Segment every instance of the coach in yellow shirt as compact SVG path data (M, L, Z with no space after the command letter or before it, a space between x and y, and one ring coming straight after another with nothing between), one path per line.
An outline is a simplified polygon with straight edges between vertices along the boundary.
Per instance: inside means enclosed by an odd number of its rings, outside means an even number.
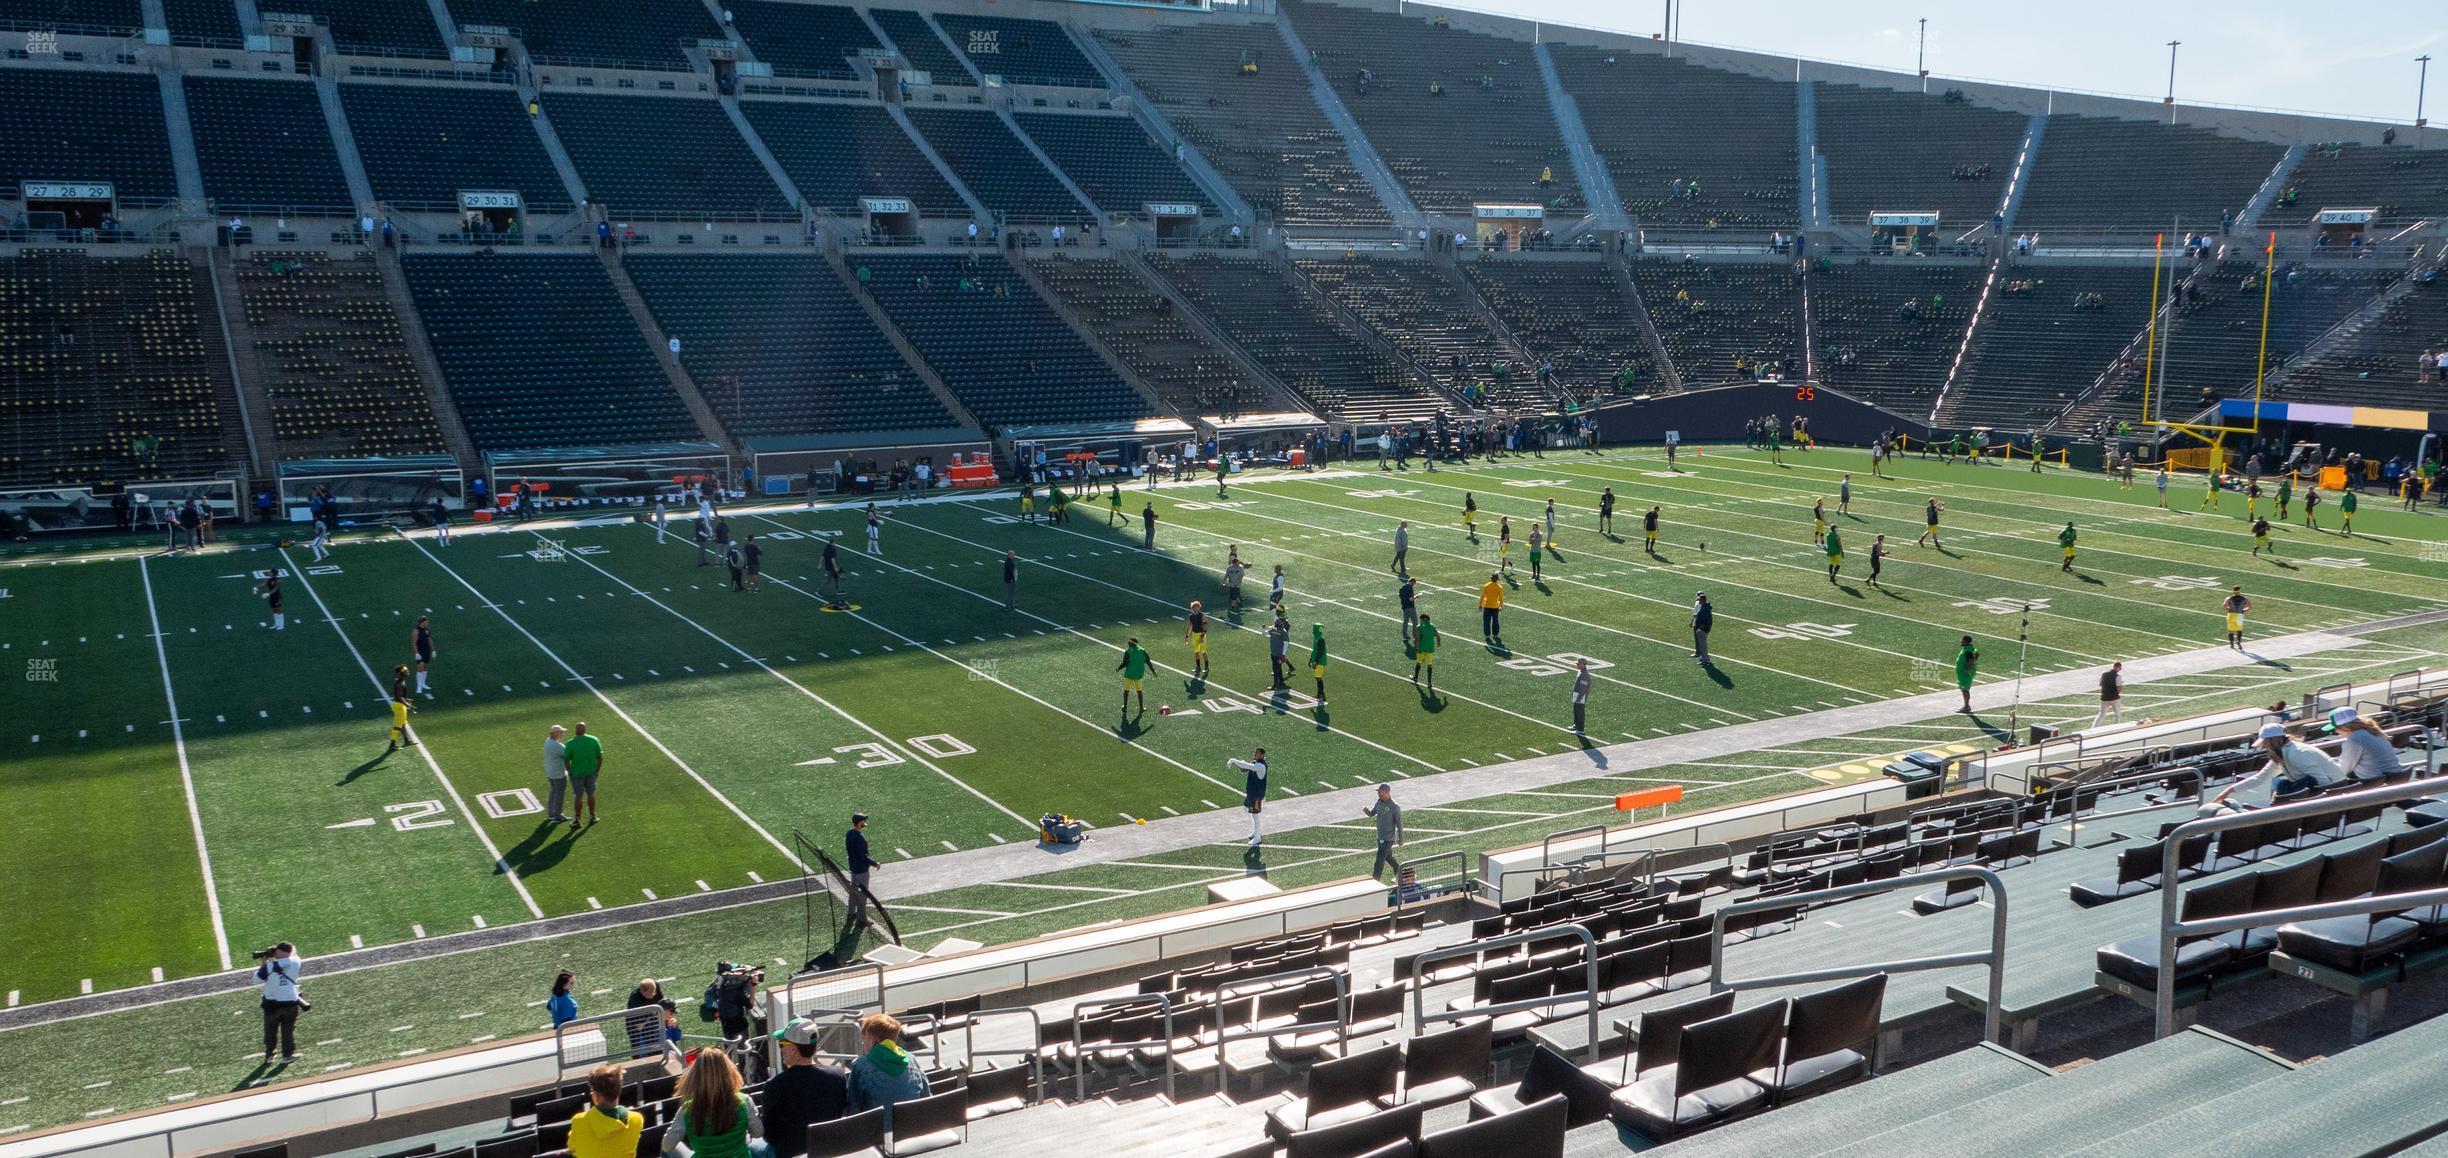
M1487 642L1496 642L1500 637L1500 613L1505 601L1505 590L1498 574L1492 573L1480 592L1479 605L1482 612L1483 636Z

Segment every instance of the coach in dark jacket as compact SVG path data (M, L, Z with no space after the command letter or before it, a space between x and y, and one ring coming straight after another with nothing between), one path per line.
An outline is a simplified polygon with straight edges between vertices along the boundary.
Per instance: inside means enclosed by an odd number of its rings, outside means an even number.
M870 923L866 913L870 873L878 865L871 856L864 829L868 821L867 815L861 812L853 814L850 827L845 836L845 850L852 887L851 891L852 921L854 925L862 927Z
M1713 629L1713 609L1705 593L1697 593L1691 616L1691 623L1694 641L1694 657L1699 664L1706 667L1710 662L1708 643L1709 632Z

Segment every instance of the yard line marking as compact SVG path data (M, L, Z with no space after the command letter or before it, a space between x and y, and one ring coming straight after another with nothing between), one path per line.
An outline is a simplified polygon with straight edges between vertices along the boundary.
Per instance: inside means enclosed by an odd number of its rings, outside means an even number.
M214 871L206 844L188 751L184 744L182 724L166 654L155 596L150 583L148 562L140 555L138 562L165 696L187 811L200 864L220 965L223 970L232 969L232 959Z
M1080 892L1118 896L1133 895L1133 890L1062 884L1041 883L1032 881L1000 881L990 883L997 887L1007 887L1046 890Z
M415 749L435 778L439 782L483 847L534 917L542 918L545 914L520 877L488 833L483 828L453 782L443 771L428 745L418 744ZM339 621L303 569L296 566L285 549L275 549L285 567L298 581L360 668L380 694L384 691L384 684L351 638L339 628Z
M997 910L921 906L896 902L894 908L899 911L908 912L940 913L956 915L968 915L1006 919L1022 914Z
M657 737L591 681L585 678L513 617L504 606L492 605L496 614L602 703L752 831L763 838L789 861L804 871L807 867L787 845L780 841L670 749ZM422 544L403 533L413 547L482 602L492 603L481 591ZM565 557L575 559L668 611L670 607L643 590L618 579L583 555L572 553Z
M1133 740L1129 745L1153 756L1158 759L1227 791L1232 790L1235 786L1179 760ZM1097 724L1003 681L998 677L987 675L987 679L1012 691L1090 727L1102 735L1112 736L1116 734L1113 730ZM1119 652L1123 650L1121 646L1085 633L1033 612L1023 610L1018 613L1051 625L1061 631L1095 643L1110 650ZM990 603L996 602L992 597L976 592L971 592L942 580L931 577L898 564L889 564L910 575L949 587ZM1344 731L1329 725L1326 730L1349 736L1394 755L1434 768L1435 766L1427 762ZM963 539L912 523L907 525L912 528L975 547L982 546ZM893 631L857 612L850 612L849 616L880 630L897 636L901 634ZM1212 680L1206 681L1218 689L1240 695L1254 702L1265 702L1269 697L1246 695ZM1079 575L1077 573L1039 561L1039 565L1064 574ZM942 656L946 661L955 663L976 674L982 674L978 670L948 656ZM790 530L790 524L782 523L768 516L759 516L761 520ZM1154 666L1161 670L1173 671L1188 674L1159 660ZM1021 823L1031 825L1035 823L1030 819L1003 809ZM820 598L810 593L795 587L791 589L812 599ZM1090 578L1086 576L1078 576L1082 578Z
M164 979L164 969L160 966L153 966L150 973L151 979L154 983L161 983Z
M582 555L572 555L577 561L621 585L767 673L911 761L925 767L1025 826L1035 823L953 775L920 752L901 744L865 721L852 714L663 601ZM806 871L808 867L798 856L755 821L657 741L652 741L744 822L780 850L791 863Z

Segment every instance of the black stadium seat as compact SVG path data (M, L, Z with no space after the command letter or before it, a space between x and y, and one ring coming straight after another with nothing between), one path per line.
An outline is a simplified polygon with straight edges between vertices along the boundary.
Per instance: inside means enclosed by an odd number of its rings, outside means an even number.
M806 1147L807 1158L838 1158L875 1152L884 1145L886 1136L884 1107L878 1107L837 1119L812 1124L807 1128Z
M1549 1095L1535 1102L1421 1137L1417 1151L1420 1158L1561 1158L1568 1130L1587 1123L1572 1121L1567 1100L1561 1095ZM1605 1119L1604 1101L1594 1122Z

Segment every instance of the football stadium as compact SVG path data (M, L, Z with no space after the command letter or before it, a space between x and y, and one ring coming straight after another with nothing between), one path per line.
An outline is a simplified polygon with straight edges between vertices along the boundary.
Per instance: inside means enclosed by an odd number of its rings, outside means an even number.
M481 1158L1103 1153L1296 1158L1804 1154L2433 1154L2448 1141L2448 300L2448 139L2388 122L1979 82L1688 43L1613 32L1385 0L923 0L894 8L764 0L0 0L0 932L0 1157Z

